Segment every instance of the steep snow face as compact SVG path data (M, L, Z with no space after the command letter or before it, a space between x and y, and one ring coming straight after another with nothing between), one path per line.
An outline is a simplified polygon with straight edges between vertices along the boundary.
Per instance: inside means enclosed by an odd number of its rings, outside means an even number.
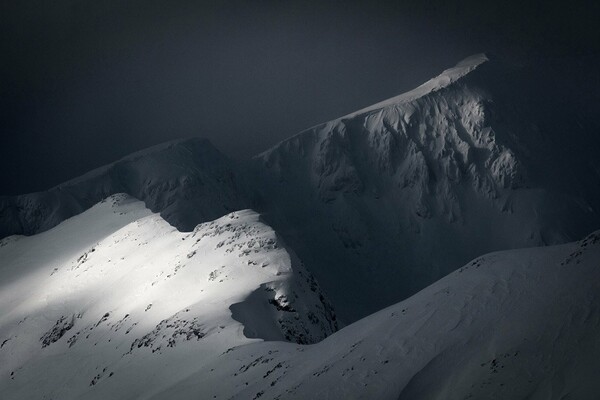
M597 372L600 368L600 231L579 242L565 245L506 251L481 256L410 298L348 326L315 345L298 346L281 342L256 342L237 347L218 358L196 363L176 385L154 395L152 399L224 398L229 399L435 399L493 398L504 399L593 399L600 390ZM107 380L91 390L85 398L112 398L116 386Z
M493 250L560 243L580 237L600 225L600 216L594 207L600 203L600 178L597 158L579 129L572 127L572 134L582 134L566 145L564 131L545 121L539 122L544 115L523 91L524 80L519 72L480 55L468 59L413 91L305 131L279 144L254 159L256 175L262 189L262 210L268 210L265 217L286 239L310 267L331 297L342 317L353 320L406 297L478 255Z
M85 175L43 192L11 197L0 197L0 237L16 234L29 235L47 230L68 218L84 211L109 195L124 192L144 201L151 210L160 212L164 219L182 231L190 231L199 223L214 219L230 211L246 208L242 185L234 172L234 166L205 139L189 139L162 144L133 154L107 166L95 170Z
M314 280L294 254L286 248L280 238L250 210L233 212L217 220L199 225L190 233L181 233L144 207L143 203L121 193L110 197L83 213L65 221L49 231L29 237L11 236L0 241L0 391L4 398L83 398L98 385L115 389L112 398L149 394L174 384L200 365L206 365L234 347L262 340L284 340L304 344L317 342L338 329L335 314Z

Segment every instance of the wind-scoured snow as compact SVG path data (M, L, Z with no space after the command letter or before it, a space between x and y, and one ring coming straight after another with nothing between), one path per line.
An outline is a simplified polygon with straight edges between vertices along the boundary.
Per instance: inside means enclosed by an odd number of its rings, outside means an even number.
M232 348L258 339L283 340L304 344L319 341L337 329L334 313L315 281L292 252L286 249L279 237L250 210L234 212L216 220L199 225L191 233L181 233L144 207L143 203L124 195L114 195L83 213L46 232L31 237L11 236L0 242L0 344L0 391L3 399L58 398L62 399L84 397L97 385L128 385L118 397L152 392L179 379L196 365L206 363Z

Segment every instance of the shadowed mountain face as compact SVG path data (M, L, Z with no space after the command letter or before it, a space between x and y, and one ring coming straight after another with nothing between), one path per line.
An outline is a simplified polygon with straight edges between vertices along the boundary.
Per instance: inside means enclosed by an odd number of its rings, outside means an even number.
M494 250L559 243L575 239L600 226L600 182L596 127L577 123L577 104L565 103L564 99L539 97L544 86L531 76L536 72L509 66L480 54L464 61L414 90L352 114L309 129L279 144L253 159L264 201L265 218L281 233L316 275L343 317L352 320L414 293L477 255Z
M214 219L231 210L251 207L262 213L266 219L314 273L343 319L349 322L405 298L478 255L495 250L560 243L581 237L600 226L596 204L600 204L600 183L597 141L592 139L597 127L577 113L581 105L548 96L550 83L531 78L538 72L510 66L481 54L469 58L412 91L338 119L313 127L279 144L243 165L234 164L204 140L179 141L148 149L45 192L0 199L2 236L18 233L27 234L43 231L82 211L112 193L125 192L145 202L147 206L180 230L189 231L198 223Z

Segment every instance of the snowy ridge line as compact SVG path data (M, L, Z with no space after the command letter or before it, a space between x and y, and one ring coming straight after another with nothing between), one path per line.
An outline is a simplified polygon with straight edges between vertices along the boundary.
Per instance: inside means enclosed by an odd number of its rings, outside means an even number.
M273 149L279 147L284 143L306 134L311 131L320 130L325 127L333 125L341 120L350 119L368 113L412 101L429 94L447 87L468 74L484 63L489 61L488 56L484 53L480 53L466 58L460 62L454 67L445 70L438 76L429 80L418 87L409 91L374 104L329 121L317 124L313 126L303 130L296 134L279 142L270 148L254 156L254 158L259 158L263 157Z
M108 196L123 192L141 200L153 211L158 212L172 225L183 231L190 231L199 223L214 219L230 211L248 208L243 181L239 181L234 171L234 165L205 139L187 139L173 141L142 150L106 166L57 186L47 191L15 196L0 196L0 237L16 234L32 234L50 229L65 219L82 212Z
M390 107L412 101L445 88L451 85L477 68L490 60L483 52L469 57L458 63L455 67L444 70L441 74L412 90L351 113L344 116L338 119L349 119L359 115L379 110L383 108Z
M98 176L105 173L119 163L132 162L148 156L154 153L161 152L190 140L194 140L202 143L206 143L210 145L210 141L203 138L195 138L191 139L181 138L176 139L154 145L131 153L109 164L104 165L94 169L82 175L59 184L49 189L58 189L70 186Z

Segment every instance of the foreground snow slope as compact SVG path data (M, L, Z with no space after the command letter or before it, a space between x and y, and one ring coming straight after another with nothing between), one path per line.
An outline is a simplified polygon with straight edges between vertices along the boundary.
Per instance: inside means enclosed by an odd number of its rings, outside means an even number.
M336 330L335 316L315 281L292 252L287 250L275 233L250 210L234 212L214 221L199 225L191 233L181 233L144 207L143 203L125 195L114 195L81 214L65 221L49 231L29 237L11 236L0 241L0 398L6 399L57 398L63 399L85 397L98 386L112 387L115 391L105 398L126 398L144 393L149 394L174 384L200 365L208 365L230 348L257 341L246 337L307 343L319 341Z
M141 203L125 195L116 195L46 232L29 237L13 236L0 241L0 394L3 399L60 398L111 399L410 399L487 398L510 399L593 399L600 390L597 374L600 364L600 231L571 244L491 253L478 258L406 300L351 324L336 333L335 316L314 280L268 226L253 211L239 211L201 225L188 234L178 232Z
M241 346L205 365L196 365L196 371L171 388L151 398L159 399L216 398L257 399L435 399L595 399L600 391L597 375L600 368L600 230L579 242L565 245L491 253L476 259L408 299L350 325L317 344L301 347L279 342L253 343ZM100 388L97 399L109 393L110 387Z
M414 90L338 119L313 127L277 145L254 159L256 175L263 198L259 208L267 220L297 252L330 295L341 317L353 320L407 297L477 256L490 251L563 243L577 239L600 226L600 164L597 131L587 130L578 122L575 105L563 104L550 95L542 98L531 73L480 54L467 59Z

